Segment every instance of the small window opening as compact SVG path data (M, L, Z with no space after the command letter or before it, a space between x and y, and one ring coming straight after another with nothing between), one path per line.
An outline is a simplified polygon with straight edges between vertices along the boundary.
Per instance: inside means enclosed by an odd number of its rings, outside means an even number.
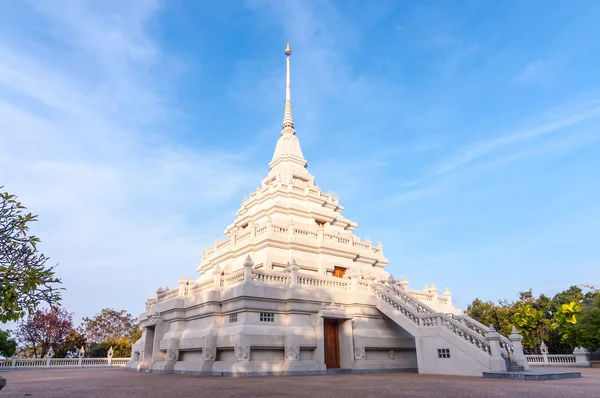
M336 266L334 269L333 275L334 277L343 278L344 274L345 276L346 268Z
M229 323L236 323L238 320L238 313L233 313L235 314L229 314Z
M274 322L274 313L262 312L260 314L260 321L263 322Z
M439 349L437 350L438 354L438 358L450 358L450 354L449 349Z

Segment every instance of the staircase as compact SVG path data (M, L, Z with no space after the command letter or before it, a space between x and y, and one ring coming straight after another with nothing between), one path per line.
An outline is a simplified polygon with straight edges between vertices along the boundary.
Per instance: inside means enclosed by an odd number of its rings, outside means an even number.
M419 373L463 375L481 376L483 372L498 372L523 370L523 367L518 367L514 361L514 349L511 341L466 315L456 315L439 313L406 292L400 286L375 283L370 286L377 299L377 309L415 337Z

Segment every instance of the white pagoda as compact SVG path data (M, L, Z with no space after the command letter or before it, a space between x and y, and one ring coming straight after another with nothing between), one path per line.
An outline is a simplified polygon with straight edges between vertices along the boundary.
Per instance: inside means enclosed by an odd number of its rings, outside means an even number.
M290 73L290 44L286 48L286 78L283 126L266 176L259 187L243 201L235 219L225 230L225 237L203 252L197 279L182 277L175 288L160 289L146 300L146 311L138 317L143 333L142 338L133 345L131 360L127 366L140 371L227 375L282 374L316 374L336 372L409 371L438 374L480 375L488 371L505 371L507 365L527 366L517 336L512 341L464 315L452 305L451 294L448 289L440 296L434 284L422 290L410 290L405 278L397 279L384 270L389 261L384 256L382 243L374 245L370 239L362 241L353 232L358 224L344 217L337 197L323 193L308 170L296 133L292 115Z

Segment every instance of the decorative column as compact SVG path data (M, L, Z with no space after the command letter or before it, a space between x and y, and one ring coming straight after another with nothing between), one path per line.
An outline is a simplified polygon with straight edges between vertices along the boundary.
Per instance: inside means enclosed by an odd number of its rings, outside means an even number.
M160 295L166 291L161 287L163 286L159 286L159 287L156 292L156 304L158 304L160 300Z
M294 259L293 258L291 262L292 263L288 262L286 267L290 272L290 287L294 287L298 285L298 272L300 268L299 267Z
M52 347L50 347L46 355L46 367L50 367L51 365L51 359L54 355L54 352Z
M266 226L266 232L267 236L271 236L272 234L272 220L269 215L268 219L267 217Z
M490 346L491 355L490 362L490 371L495 372L506 372L506 363L504 359L501 354L501 349L499 343L501 336L495 330L494 326L490 323L489 330L485 336Z
M524 370L528 370L529 368L528 362L524 354L522 344L523 337L518 333L517 328L513 326L509 338L513 346L514 352L514 359L517 366L523 366Z
M400 287L405 291L408 291L408 282L405 276L402 276L401 281L399 283Z
M182 275L178 282L178 287L179 289L178 293L179 297L184 298L186 295L186 290L187 282L188 282L184 275Z
M438 294L438 288L434 285L436 284L432 283L430 289L429 289L432 294L432 303L434 304L434 308L437 308L438 301L438 297L437 292Z
M299 359L300 350L298 342L298 337L288 333L286 333L284 337L285 361L298 361Z
M80 350L78 352L78 366L81 367L82 367L82 362L85 352L85 350L83 346L82 346Z
M214 267L213 272L214 285L213 288L215 290L220 290L221 288L221 282L222 270L219 264L218 264Z
M351 289L354 293L358 291L358 283L360 279L361 275L359 271L355 269L351 268L346 274L350 279L351 281Z
M589 359L589 353L586 349L579 346L578 348L577 346L573 352L574 357L575 356L576 361L576 365L582 367L591 367L591 363Z
M542 340L540 347L541 355L543 356L543 360L545 364L547 364L549 363L548 354L548 349L544 341Z
M251 236L252 238L256 237L256 229L257 231L256 223L254 221L250 221L249 228L250 228Z
M108 365L111 366L112 362L112 358L114 353L113 349L112 345L107 352L107 357Z
M243 263L244 271L244 283L251 283L252 281L252 269L254 264L249 254L246 258Z
M448 287L447 286L443 295L447 298L447 304L450 309L452 306L452 294Z
M352 328L353 348L354 348L353 352L355 361L365 361L366 354L364 345L363 338L356 333L357 329L357 320L352 318L351 322Z

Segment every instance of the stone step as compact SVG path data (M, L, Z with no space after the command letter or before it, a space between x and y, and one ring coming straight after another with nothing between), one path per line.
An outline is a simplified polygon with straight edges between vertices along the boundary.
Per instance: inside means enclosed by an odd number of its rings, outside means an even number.
M510 372L524 371L524 367L523 366L511 365L507 365L507 371Z
M497 372L483 372L483 378L504 379L531 380L535 380L539 381L544 380L552 380L572 378L580 378L582 373L578 372L545 371L542 370L529 370L531 371Z

